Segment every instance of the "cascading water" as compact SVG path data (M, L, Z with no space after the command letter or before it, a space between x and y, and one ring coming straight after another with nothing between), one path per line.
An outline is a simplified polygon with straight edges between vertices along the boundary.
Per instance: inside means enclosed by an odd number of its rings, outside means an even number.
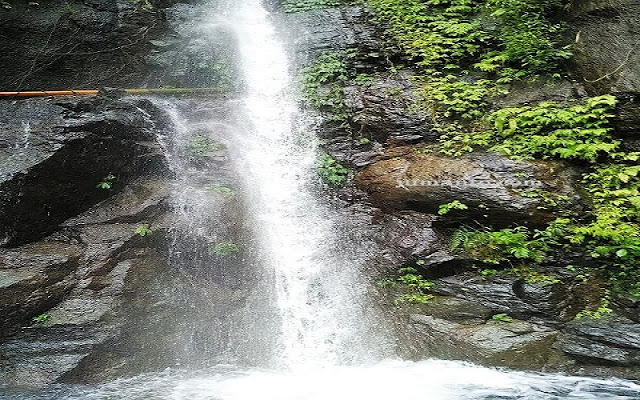
M235 122L221 130L224 142L242 183L249 222L257 249L253 256L264 270L258 284L260 296L247 304L254 324L239 324L244 339L230 340L237 347L249 347L263 336L275 338L265 342L264 347L272 347L266 360L253 362L265 368L219 365L198 370L175 369L118 380L98 386L66 385L54 386L44 392L10 397L21 399L137 399L314 400L414 398L427 400L493 399L638 399L640 384L614 379L607 380L501 371L458 362L430 360L418 362L391 360L383 327L374 327L375 316L361 303L365 289L357 277L357 264L341 248L352 244L339 242L335 232L338 219L314 195L310 171L315 161L315 142L304 116L297 108L286 53L260 0L240 0L230 5L224 18L237 34L246 93L241 101L228 100L236 111ZM200 189L211 177L189 170L189 166L176 159L169 161L180 181L173 199L189 231L213 241L220 239L205 228L212 222L194 222L209 204L207 194ZM189 131L202 129L181 118L178 103L155 100L156 105L168 112L177 136L190 136ZM189 249L173 249L178 262L187 260L177 256ZM167 153L174 155L169 138L164 138ZM233 356L218 361L228 364L236 361ZM278 322L268 326L263 323L272 318Z
M286 53L259 0L247 0L235 5L230 19L237 31L240 52L247 88L242 115L246 116L248 128L234 139L237 166L244 176L247 189L253 195L250 201L260 243L264 249L268 267L274 270L277 302L282 321L281 349L278 365L296 368L360 361L370 356L376 340L364 324L367 318L359 313L358 301L361 288L354 270L336 256L340 245L334 236L335 226L329 210L319 204L310 189L309 175L316 158L313 136L305 132L305 118L298 110L292 90L292 85ZM368 340L362 340L366 332Z

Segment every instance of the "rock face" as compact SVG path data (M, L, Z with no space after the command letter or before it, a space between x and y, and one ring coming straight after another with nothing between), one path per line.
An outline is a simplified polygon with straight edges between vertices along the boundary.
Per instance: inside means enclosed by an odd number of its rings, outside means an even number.
M51 232L58 223L85 210L108 196L111 191L117 191L136 176L152 173L163 161L157 147L146 108L151 104L142 100L113 100L101 98L86 100L30 100L13 103L3 103L0 109L0 121L5 129L0 156L0 235L3 244L15 245L39 238ZM95 187L106 179L112 188L99 189Z
M0 67L3 72L0 83L3 90L70 89L93 88L105 86L118 87L135 87L141 83L147 74L148 64L144 58L154 49L151 40L158 38L167 27L164 9L177 1L169 0L151 1L153 8L145 7L143 3L125 0L52 0L32 5L22 1L11 2L12 9L3 9L0 18L3 33L0 44L6 51L0 59Z
M575 42L576 56L574 67L583 78L587 86L599 91L608 91L616 93L640 93L640 76L637 72L640 68L640 56L637 51L640 34L637 29L640 24L640 5L634 0L621 0L609 2L590 0L582 0L574 4L570 33Z
M429 116L411 113L414 97L409 73L387 74L384 59L367 58L356 61L352 73L366 73L372 80L364 85L347 84L343 92L348 116L345 124L325 123L320 130L325 150L345 165L353 167L356 190L349 188L338 191L340 198L355 204L350 205L372 217L356 225L372 254L368 264L375 279L392 276L391 272L402 267L413 267L435 284L432 293L437 295L434 301L418 305L398 305L388 291L375 294L376 300L395 323L401 354L411 358L444 357L515 368L638 377L636 345L639 302L633 299L620 300L614 307L622 316L604 320L574 319L578 312L600 300L602 293L597 284L580 282L559 283L534 270L528 279L503 271L486 270L486 277L477 271L494 267L469 260L448 250L447 235L461 224L506 227L513 225L544 226L553 216L549 209L555 201L565 201L578 211L584 202L577 171L563 164L516 161L494 154L478 153L453 159L429 150L437 139ZM590 95L614 92L620 101L614 128L628 150L640 149L638 134L638 60L636 50L638 8L634 1L612 2L583 1L572 4L569 36L576 44L577 57L572 67L576 78L551 85L533 84L516 88L507 96L495 100L495 107L532 105L546 100L569 105ZM394 57L380 39L380 29L358 17L362 9L345 7L283 16L294 33L298 66L308 65L319 53L350 48L365 54L372 52ZM562 277L566 266L573 263L571 251L561 260L549 260L545 271ZM440 205L456 200L469 206L469 210L456 210L442 217L434 216ZM509 314L505 320L493 315Z
M448 158L436 153L421 153L419 148L405 147L396 147L386 151L382 159L363 169L356 177L358 187L368 192L373 203L385 209L411 209L435 213L440 205L455 201L459 201L469 206L473 218L488 220L494 223L511 223L514 219L538 223L545 222L550 216L545 210L545 202L540 193L544 192L567 196L575 202L578 198L572 182L570 173L561 170L561 166L548 163L533 163L513 161L494 154L475 154L459 158Z

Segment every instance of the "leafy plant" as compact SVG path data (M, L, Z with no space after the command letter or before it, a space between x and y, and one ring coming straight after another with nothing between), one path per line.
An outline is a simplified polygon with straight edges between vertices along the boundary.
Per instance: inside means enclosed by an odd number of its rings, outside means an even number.
M518 227L511 229L503 229L499 231L484 231L464 229L456 231L452 236L451 241L451 247L455 250L463 250L473 258L486 263L495 264L499 264L505 261L517 260L542 261L548 248L547 244L543 238L539 238L533 239L530 231L524 227Z
M430 291L433 287L434 283L425 279L415 268L409 267L398 269L396 279L386 279L377 283L383 287L399 287L399 289L405 292L395 298L395 304L410 303L425 303L434 298Z
M287 13L303 12L316 10L319 9L332 8L355 3L355 1L347 0L285 0L281 6L283 11Z
M151 235L153 232L148 225L144 224L138 226L135 231L135 234L143 237L146 236Z
M499 313L501 314L496 314L491 317L492 320L497 321L510 323L513 322L513 318L509 316L510 315L503 313Z
M193 137L189 140L188 147L190 154L195 157L204 157L210 153L220 149L220 145L209 138L201 135L198 135Z
M452 201L452 202L440 205L439 207L438 214L440 215L444 215L449 213L450 211L455 210L467 210L469 207L466 205L457 200Z
M213 254L224 257L234 255L240 252L240 247L234 243L228 242L222 242L211 246L209 251Z
M345 62L354 56L354 53L350 51L342 51L340 52L329 52L321 54L313 64L303 69L300 80L302 93L309 104L314 107L330 112L330 119L334 121L343 121L347 119L346 108L344 101L344 88L349 76L349 71Z
M110 174L106 176L96 185L96 188L107 190L110 190L113 186L114 181L117 177L112 174Z
M579 312L574 318L575 320L586 319L599 319L607 315L612 313L613 311L610 307L610 300L607 294L600 299L600 303L596 308L592 309L585 309Z
M341 186L346 182L350 171L328 154L323 154L318 157L315 170L325 184L332 186Z
M207 189L214 192L219 194L225 197L232 197L236 195L237 191L229 186L214 184L207 186Z
M39 324L43 323L49 320L52 317L48 314L44 313L42 314L41 314L32 318L32 321Z

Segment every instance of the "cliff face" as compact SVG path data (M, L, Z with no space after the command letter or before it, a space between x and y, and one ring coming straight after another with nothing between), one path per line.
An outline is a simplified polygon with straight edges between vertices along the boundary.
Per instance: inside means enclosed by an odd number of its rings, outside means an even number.
M353 168L354 184L336 192L355 211L377 215L369 221L371 234L384 249L371 259L372 275L384 285L375 301L386 306L404 340L404 355L413 358L436 356L518 368L638 377L638 311L638 297L612 290L607 278L599 273L605 264L574 245L534 261L537 242L528 242L522 249L527 255L499 258L500 242L490 242L487 234L476 236L481 244L464 251L449 249L466 232L508 232L524 238L531 232L549 232L549 224L562 214L575 221L590 219L593 198L584 188L584 162L528 160L478 148L470 154L444 155L438 149L451 153L441 133L443 125L456 126L457 120L438 111L447 105L462 106L467 95L477 108L488 107L490 112L511 107L531 107L547 101L566 107L583 103L588 96L615 95L618 102L610 122L614 132L611 140L620 140L624 151L636 151L639 137L638 88L637 20L640 16L636 2L576 2L554 17L566 26L564 43L574 54L556 79L524 80L507 85L503 93L491 95L485 104L472 99L479 94L466 90L469 83L477 85L486 76L477 71L464 72L458 91L450 95L436 87L424 87L423 53L404 55L403 48L410 52L421 38L397 23L415 23L402 12L376 20L376 10L350 6L285 14L282 25L292 29L299 56L308 103L330 118L321 129L327 151L340 163ZM344 68L331 77L323 68L338 60ZM425 98L431 94L431 107L417 107ZM546 193L566 205L550 204L550 197L532 193ZM478 28L491 27L480 13ZM320 90L313 86L314 79L325 80ZM579 270L587 275L575 275L575 265L589 266ZM448 65L454 76L460 67ZM468 132L477 129L472 125L463 125ZM371 209L363 212L362 200ZM377 237L376 229L387 233ZM339 89L340 97L330 94Z
M462 225L481 229L542 229L557 217L553 203L561 202L583 219L592 201L581 180L585 165L579 162L516 159L484 149L454 158L437 151L440 121L433 109L414 107L422 95L416 80L419 68L386 33L387 25L366 8L349 6L278 15L278 21L289 35L297 70L312 66L328 52L339 52L346 61L338 70L338 79L315 87L317 109L327 118L318 131L327 153L353 171L345 187L327 189L326 196L336 196L363 243L370 248L369 270L372 280L381 283L370 300L383 307L401 339L400 352L408 358L443 357L517 368L637 377L640 370L640 302L636 297L610 293L604 276L574 271L577 263L597 270L598 260L583 260L579 249L571 248L534 263L484 262L471 252L452 251L450 238ZM177 362L216 360L230 340L225 327L234 314L250 315L249 289L258 279L239 258L231 269L207 251L207 243L186 242L219 269L176 269L166 255L174 237L182 233L170 201L176 177L162 154L162 134L176 129L158 104L146 100L125 98L109 91L92 100L35 99L0 103L0 241L0 310L5 317L0 326L0 381L16 385L36 385L59 381L92 381L166 367ZM42 2L38 7L20 3L0 13L2 56L0 82L3 90L141 86L197 86L231 90L240 86L232 61L236 57L231 34L216 26L220 43L202 43L190 20L207 17L207 10L178 2L111 0ZM587 97L613 93L619 100L612 122L615 136L629 152L640 144L640 55L635 50L640 39L638 4L629 2L578 3L562 17L567 23L566 42L575 42L570 74L550 82L513 83L509 94L492 97L490 108L519 107L550 101L567 106L583 102ZM211 200L206 220L213 229L244 236L241 200L218 193ZM224 180L234 180L225 151L191 161L190 168ZM223 119L232 103L213 98L186 100L182 107L195 121L213 113ZM223 132L205 126L200 133L224 141ZM215 340L202 340L203 332L214 330ZM174 351L177 343L189 351ZM141 227L155 231L147 237Z

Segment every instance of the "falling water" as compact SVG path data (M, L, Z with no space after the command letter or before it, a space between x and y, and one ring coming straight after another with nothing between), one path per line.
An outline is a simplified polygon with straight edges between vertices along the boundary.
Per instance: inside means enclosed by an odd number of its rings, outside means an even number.
M266 252L267 264L274 271L277 302L282 321L281 348L278 365L295 368L363 361L371 355L376 339L366 325L367 316L362 314L358 302L360 293L363 289L357 278L357 271L348 261L339 258L339 248L344 245L337 242L334 232L336 221L327 207L320 204L311 191L311 170L315 161L316 151L313 136L305 131L308 125L296 105L286 52L269 20L269 16L259 0L246 0L235 5L230 19L237 32L242 65L248 90L242 113L247 119L247 128L235 140L237 165L242 172L247 187L253 195L250 202L260 242Z

